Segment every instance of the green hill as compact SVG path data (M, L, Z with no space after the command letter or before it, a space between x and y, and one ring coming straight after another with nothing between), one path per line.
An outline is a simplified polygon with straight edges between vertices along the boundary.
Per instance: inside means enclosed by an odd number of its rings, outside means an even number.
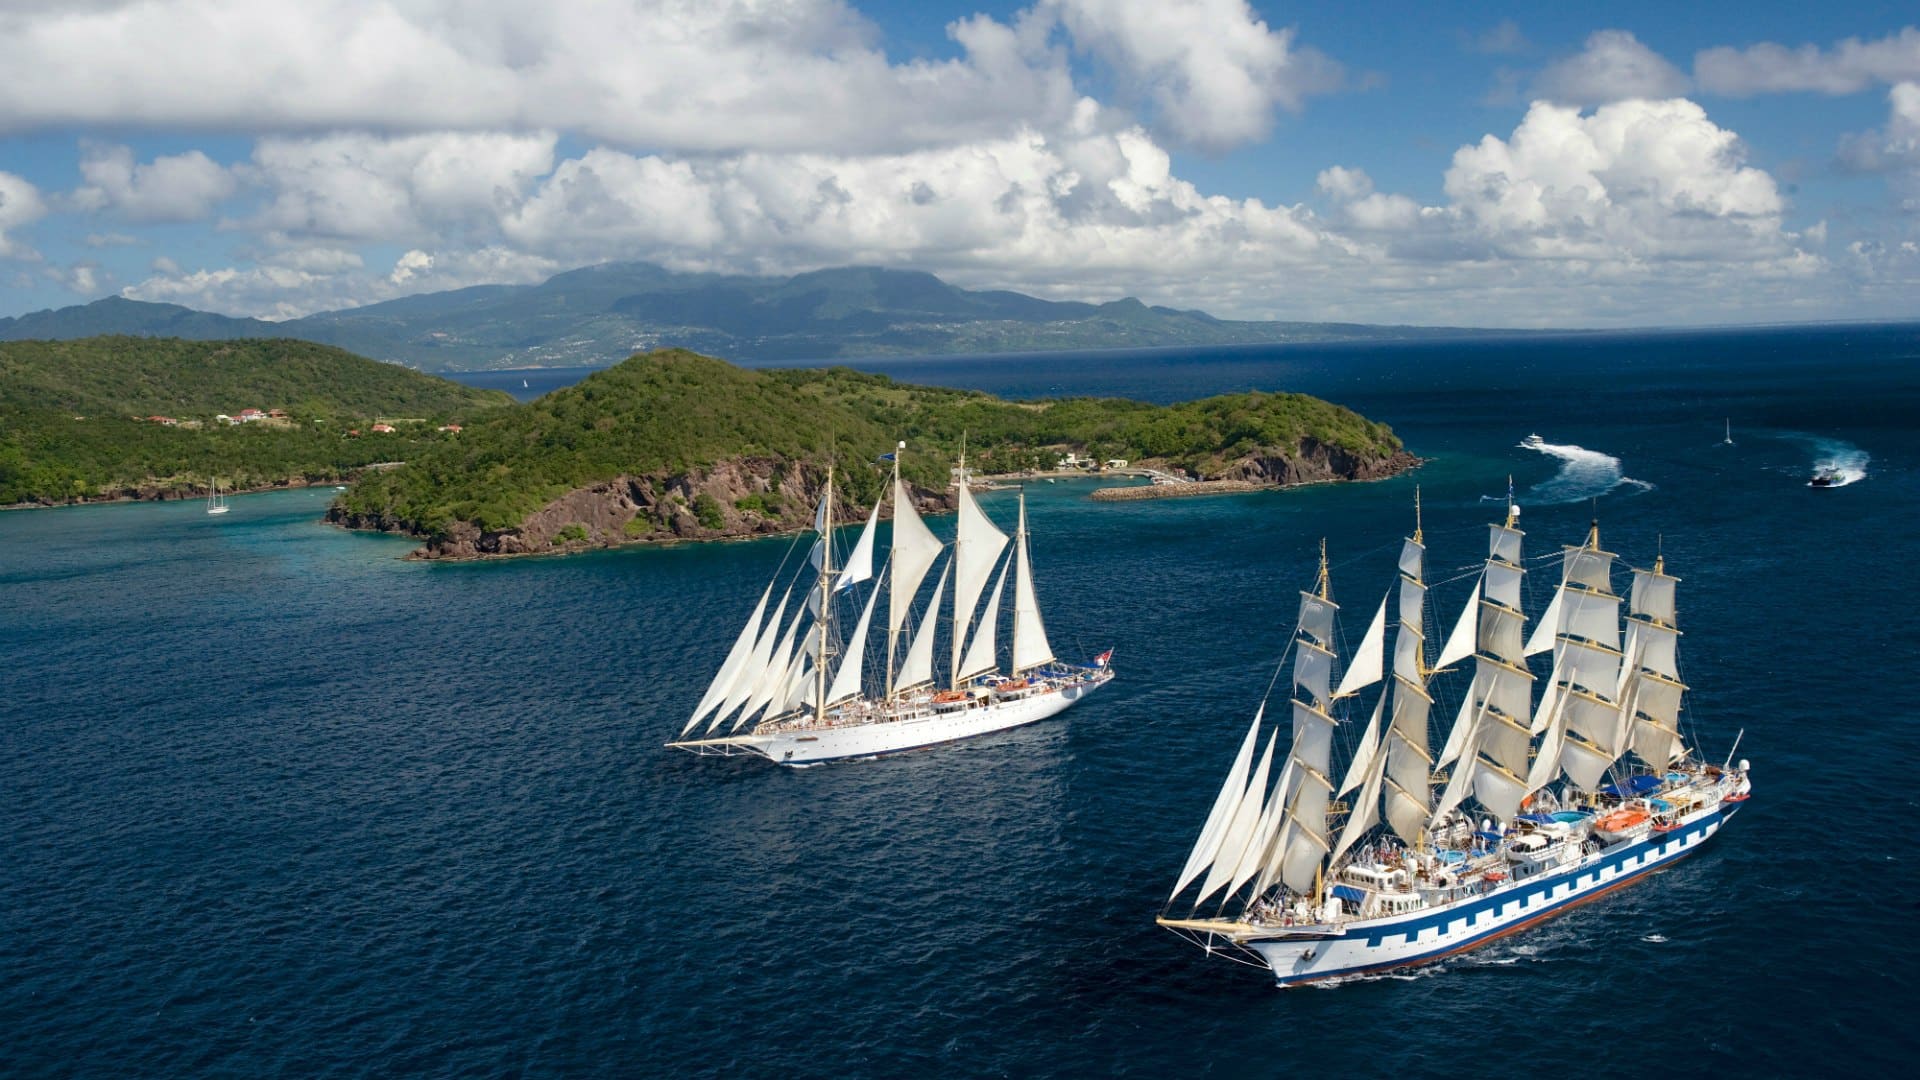
M287 340L190 341L128 337L0 343L0 504L164 496L204 491L211 474L235 489L343 478L368 463L397 460L451 436L435 429L447 420L462 420L512 403L505 393L478 390L310 342ZM216 419L221 414L238 417L246 408L286 414L270 421L230 425ZM370 425L380 418L393 419L394 434L374 436Z
M835 464L841 516L863 516L881 490L889 466L876 460L902 439L909 445L902 472L921 492L944 493L949 465L965 442L970 465L981 474L1051 467L1064 450L1166 463L1206 477L1232 476L1274 482L1387 474L1412 462L1390 430L1351 411L1304 395L1247 393L1164 407L1110 398L1011 403L979 392L908 385L846 369L749 370L684 351L670 350L633 358L535 401L481 416L458 440L429 447L404 467L365 477L338 501L332 517L344 524L406 532L429 538L431 552L448 555L525 553L632 539L720 537L789 530L808 522L829 462Z
M119 298L0 320L0 340L79 337L108 333L197 338L284 336L331 344L368 356L433 371L608 365L639 348L680 347L756 363L856 356L1012 352L1070 349L1409 338L1463 333L1457 329L1378 326L1344 323L1222 320L1199 311L1147 305L1131 298L1102 303L1045 300L1005 290L965 290L924 272L868 267L832 268L786 277L675 272L647 263L609 263L563 272L539 284L476 286L268 323Z

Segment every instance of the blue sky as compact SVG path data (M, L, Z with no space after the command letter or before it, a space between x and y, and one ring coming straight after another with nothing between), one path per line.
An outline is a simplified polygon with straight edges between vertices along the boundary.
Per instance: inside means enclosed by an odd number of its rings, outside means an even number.
M1564 6L1380 3L1353 10L1232 0L1062 0L950 6L847 0L559 2L540 7L494 0L0 0L0 316L120 295L273 319L482 282L526 282L593 261L642 258L677 268L776 273L855 263L927 269L959 284L1096 300L1128 295L1232 317L1525 326L1629 326L1920 317L1920 21L1910 5L1610 4L1597 16Z

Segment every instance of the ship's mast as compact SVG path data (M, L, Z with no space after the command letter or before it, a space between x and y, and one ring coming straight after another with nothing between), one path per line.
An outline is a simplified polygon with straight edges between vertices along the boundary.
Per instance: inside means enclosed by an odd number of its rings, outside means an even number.
M898 551L900 520L899 494L900 490L900 456L904 451L905 441L898 441L893 457L893 491L895 495L894 524L895 550ZM890 628L888 635L888 654L885 681L885 700L893 701L895 674L894 667L897 635L900 631L896 628ZM895 579L898 572L898 564L890 561L888 571L888 585L890 590L897 587Z
M965 620L970 613L961 611L960 590L956 587L953 603L951 655L949 689L959 690L959 669L961 644L965 638L966 629ZM964 489L968 483L965 459L967 433L963 430L962 441L954 477L956 488L956 505L960 505L960 489ZM958 580L958 569L962 560L965 530L957 527L953 548L952 563L956 570L956 585ZM965 514L959 516L964 520Z
M830 536L833 526L832 500L833 496L833 467L830 461L822 506L822 518L819 542L822 555L819 578L820 604L818 624L819 642L816 677L815 722L824 722L827 687L826 678L829 645L828 632L831 615L833 574Z

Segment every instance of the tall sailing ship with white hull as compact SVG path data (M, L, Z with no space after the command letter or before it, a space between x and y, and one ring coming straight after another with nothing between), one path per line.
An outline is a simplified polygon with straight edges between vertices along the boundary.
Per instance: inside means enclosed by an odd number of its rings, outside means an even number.
M804 569L788 585L769 620L765 612L785 569L777 573L673 746L706 755L758 754L783 765L804 766L831 760L880 756L1009 729L1052 717L1111 681L1110 650L1084 666L1060 661L1048 641L1031 569L1024 492L1020 496L1018 526L1011 542L973 499L963 461L956 471L958 522L950 554L935 577L931 598L915 613L917 596L947 547L924 524L899 473L896 450L890 495L894 501L891 547L878 578L874 569L875 536L881 503L877 502L849 556L837 567L832 546L833 479L830 472L815 523L816 538L807 561L814 576L792 618L785 615ZM1000 671L1002 603L1010 575L1013 593L1008 669ZM852 631L842 640L835 613L871 581ZM884 606L884 666L879 671L867 654L878 606ZM945 638L944 672L935 671L936 635ZM940 615L950 585L952 596L947 618Z
M1634 881L1696 850L1749 798L1748 762L1708 764L1682 741L1675 599L1677 582L1658 558L1651 570L1634 569L1622 641L1621 598L1611 590L1613 554L1601 550L1597 524L1581 546L1564 548L1559 585L1532 635L1524 635L1522 534L1511 501L1504 521L1491 527L1489 554L1465 609L1433 663L1427 662L1425 550L1419 528L1402 546L1396 597L1385 598L1337 686L1333 603L1324 551L1315 588L1302 594L1293 650L1292 740L1274 780L1275 730L1254 767L1265 708L1259 709L1158 923L1213 952L1267 967L1284 987L1431 962L1485 944ZM1443 740L1430 740L1431 681L1452 664L1471 662L1471 683ZM1378 684L1370 718L1341 771L1332 766L1343 718ZM1551 651L1551 670L1536 705L1528 657ZM1395 613L1390 673L1385 665L1388 612Z

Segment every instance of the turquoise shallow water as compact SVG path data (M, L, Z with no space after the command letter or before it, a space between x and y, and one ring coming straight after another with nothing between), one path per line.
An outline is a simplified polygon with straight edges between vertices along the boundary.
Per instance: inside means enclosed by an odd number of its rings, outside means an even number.
M1429 464L1395 481L1193 501L1096 505L1079 482L1030 489L1043 605L1063 653L1113 647L1122 678L1061 721L896 760L793 771L664 751L787 544L765 541L466 566L404 563L406 543L319 526L324 492L239 497L223 520L181 503L0 514L0 702L0 1026L10 1071L21 1075L724 1072L754 1075L896 1075L904 1072L1267 1075L1286 1069L1439 1072L1530 1073L1538 1058L1477 1042L1549 1016L1562 1068L1582 1060L1773 1071L1890 1066L1912 1051L1917 877L1901 848L1915 809L1916 710L1902 688L1920 668L1915 592L1920 330L1908 327L885 362L889 374L1024 395L1106 391L1165 400L1250 386L1318 392L1390 423ZM1596 511L1609 548L1643 565L1659 544L1682 583L1684 657L1699 741L1720 754L1742 728L1757 798L1707 852L1528 934L1408 977L1281 994L1257 972L1207 958L1151 925L1272 669L1323 535L1354 639L1384 590L1420 484L1437 602L1450 618L1512 473L1534 555L1577 540ZM1829 459L1860 478L1833 492L1803 486L1815 463ZM1535 432L1558 454L1517 447Z

